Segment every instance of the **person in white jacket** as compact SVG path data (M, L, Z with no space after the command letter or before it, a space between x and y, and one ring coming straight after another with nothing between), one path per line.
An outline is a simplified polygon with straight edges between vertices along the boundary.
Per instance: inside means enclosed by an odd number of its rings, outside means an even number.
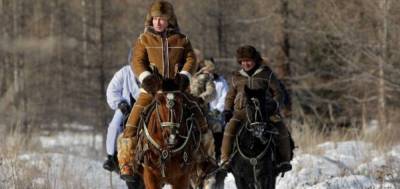
M224 105L225 99L228 89L228 85L226 80L220 75L218 75L214 73L214 78L213 82L214 82L217 94L216 95L215 99L210 102L210 110L213 111L218 111L220 114L224 109Z
M115 110L114 116L108 126L106 145L107 159L103 165L104 169L112 171L117 168L116 163L116 143L117 137L123 130L122 124L123 124L125 118L129 115L132 105L136 100L140 92L139 85L131 68L130 65L126 65L119 70L114 75L107 88L106 94L107 98L107 103L111 109Z
M222 113L224 109L225 102L225 98L228 91L228 86L227 82L222 75L220 75L215 72L215 66L213 66L214 69L209 70L213 76L213 82L215 86L216 92L215 98L209 103L209 109L207 117L209 126L212 130L214 139L215 153L215 158L218 162L221 153L220 150L222 142L224 129L224 124L225 126L224 120L222 116ZM224 188L224 180L226 176L226 172L217 172L215 176L215 181L211 188ZM215 65L213 58L208 59Z
M212 74L213 78L213 82L215 86L216 92L216 94L214 98L209 104L210 107L209 116L212 120L212 123L210 127L212 128L213 132L214 133L218 132L222 132L223 126L224 125L223 120L221 114L224 109L225 99L226 95L228 91L228 85L226 80L220 75L216 73L215 72L215 65L210 71ZM210 58L210 60L214 65L214 61L213 58Z

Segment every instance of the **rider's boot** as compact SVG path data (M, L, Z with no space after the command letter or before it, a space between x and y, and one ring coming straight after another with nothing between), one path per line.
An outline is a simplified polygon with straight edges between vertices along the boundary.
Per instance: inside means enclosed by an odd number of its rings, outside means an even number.
M202 132L201 143L201 147L203 152L206 157L204 158L210 158L215 159L215 152L214 139L211 130L207 130L207 132L203 133Z
M221 156L220 160L219 165L222 169L226 171L229 168L231 151L232 151L233 142L235 138L236 134L236 129L240 123L240 120L236 119L238 118L233 117L228 123L225 129L221 147Z
M117 159L116 154L112 155L107 155L107 158L103 164L103 168L109 171L113 171L116 170L117 166Z
M203 157L199 157L201 158L199 163L203 165L202 167L202 171L207 174L217 169L218 167L217 163L215 159L215 152L214 139L211 130L206 131L208 132L202 133L201 138L200 144L201 150L204 153L201 153Z
M120 172L121 178L127 181L132 181L134 178L134 173L135 171L133 165L134 165L134 161L137 142L137 126L139 122L141 113L146 106L151 103L153 97L149 93L141 92L136 102L133 107L130 115L126 123L126 127L122 136L118 138L118 159L120 168Z
M277 172L281 172L283 173L291 170L292 168L292 164L291 166L290 162L292 159L292 148L290 140L290 136L289 132L287 128L283 122L277 122L276 125L278 129L279 133L278 144L278 160L276 170Z
M201 133L200 146L202 149L202 150L206 156L208 155L213 157L215 154L215 150L208 147L213 147L213 142L214 142L212 133L208 128L207 120L206 120L204 115L198 103L191 103L190 106L190 111L193 112L194 119L198 128Z
M119 137L118 140L118 157L120 172L120 176L123 180L128 181L132 181L134 174L133 166L134 162L134 160L135 154L134 156L136 145L137 145L137 141L135 137L129 138Z

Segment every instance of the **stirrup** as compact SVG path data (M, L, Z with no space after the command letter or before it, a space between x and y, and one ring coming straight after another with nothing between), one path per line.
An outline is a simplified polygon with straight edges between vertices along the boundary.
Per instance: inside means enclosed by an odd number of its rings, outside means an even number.
M134 182L135 180L133 172L132 167L131 167L127 165L123 165L120 169L120 177L121 179L126 181L129 182Z

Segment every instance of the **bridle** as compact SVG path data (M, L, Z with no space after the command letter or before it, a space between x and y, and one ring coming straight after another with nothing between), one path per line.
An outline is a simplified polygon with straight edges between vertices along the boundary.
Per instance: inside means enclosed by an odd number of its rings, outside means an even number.
M179 152L183 150L183 157L184 163L188 162L189 157L188 153L184 150L190 139L194 125L194 119L193 114L185 120L186 124L184 125L188 126L188 131L186 136L180 135L178 131L182 125L184 117L184 107L183 103L176 103L176 95L179 94L183 95L184 98L187 98L185 94L180 91L169 91L165 92L162 92L166 99L166 106L168 110L168 120L164 121L161 119L160 108L160 104L158 101L155 106L156 116L157 114L157 120L161 127L161 129L166 128L170 128L171 132L166 143L169 144L169 147L162 147L150 134L147 128L146 122L143 122L143 127L145 136L148 141L159 151L161 155L160 159L161 163L161 173L164 178L165 176L165 162L170 156ZM183 138L184 138L184 142L174 149L177 136ZM181 111L178 118L176 115L177 113L175 108L178 104Z
M236 142L237 150L242 158L250 162L253 168L254 186L256 189L261 188L261 184L257 178L257 173L256 166L265 155L273 142L273 135L278 135L278 132L271 131L267 129L268 124L264 117L268 117L265 114L263 117L263 112L261 109L261 104L259 99L253 97L250 99L252 103L251 105L246 105L246 113L247 121L244 127L241 128L236 136ZM255 137L259 138L261 142L265 145L264 149L259 154L252 157L246 155L240 147L239 142L239 137L244 128L245 129L252 133ZM254 106L255 112L251 111L249 106ZM263 139L265 133L271 134L265 139ZM250 119L253 113L254 119L252 120ZM272 153L272 158L274 155Z

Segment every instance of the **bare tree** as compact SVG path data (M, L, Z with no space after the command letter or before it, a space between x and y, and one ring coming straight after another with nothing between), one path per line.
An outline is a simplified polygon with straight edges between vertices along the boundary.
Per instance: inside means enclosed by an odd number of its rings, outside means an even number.
M386 126L387 122L386 115L386 101L385 76L384 66L388 63L388 30L389 32L388 25L388 21L389 9L391 2L391 0L382 0L380 1L379 2L379 12L381 16L382 25L379 31L380 47L381 51L379 56L378 65L378 76L379 80L378 87L378 102L379 108L378 107L380 127L381 126Z

